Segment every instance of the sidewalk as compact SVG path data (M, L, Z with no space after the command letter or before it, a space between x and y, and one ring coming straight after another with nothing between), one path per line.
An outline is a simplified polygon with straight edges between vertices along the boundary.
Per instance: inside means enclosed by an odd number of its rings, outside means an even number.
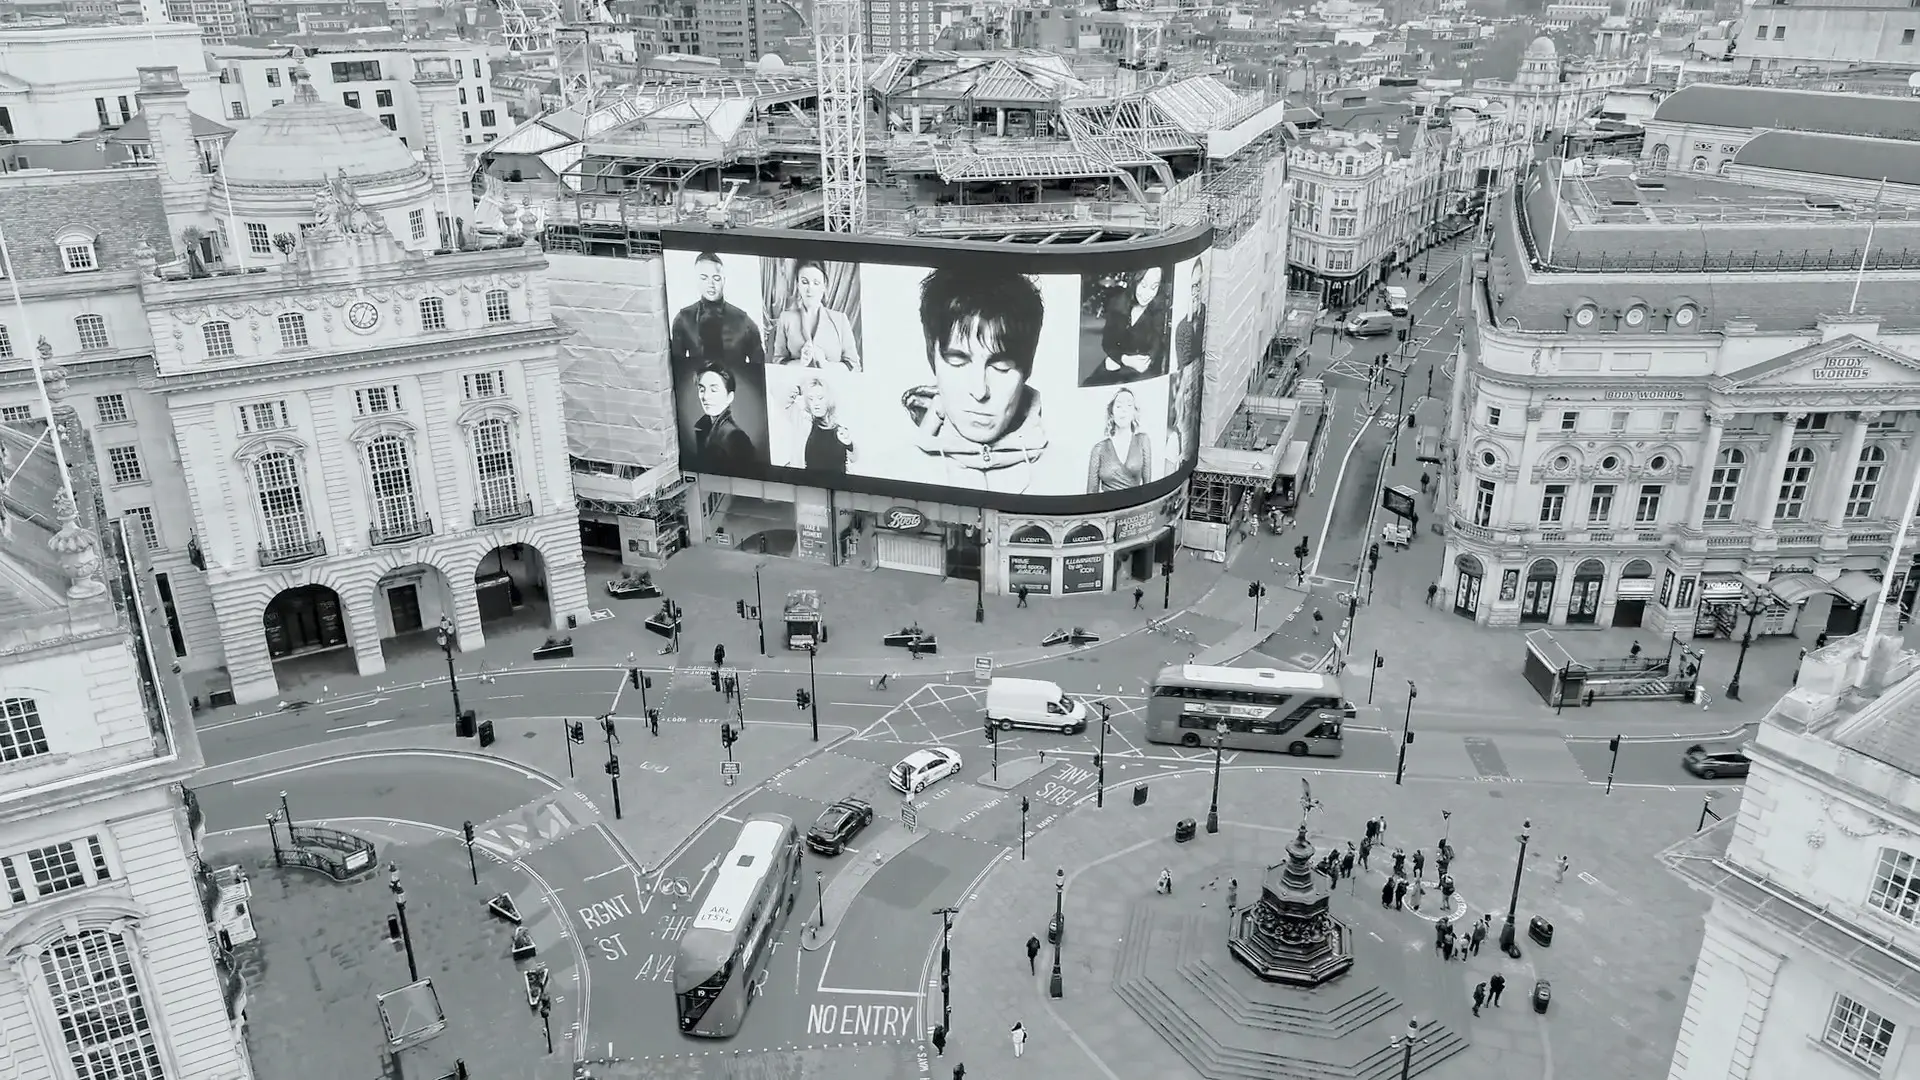
M1321 774L1312 781L1323 807L1310 822L1316 846L1356 837L1366 816L1385 813L1391 844L1430 845L1445 829L1457 851L1458 903L1473 914L1503 908L1512 879L1516 828L1530 818L1533 830L1521 895L1521 921L1544 913L1559 931L1550 950L1523 941L1523 959L1509 962L1492 948L1444 975L1459 985L1452 1010L1463 1013L1474 983L1501 969L1509 980L1507 1007L1461 1021L1473 1045L1423 1075L1430 1080L1483 1080L1488 1076L1584 1080L1661 1074L1673 1045L1706 905L1647 853L1691 831L1699 803L1692 793L1636 792L1631 795L1504 787L1492 801L1485 785L1419 781L1397 789L1388 780ZM1225 880L1238 877L1242 904L1255 900L1262 868L1282 860L1293 814L1261 815L1258 825L1235 820L1258 808L1291 804L1297 794L1294 777L1230 768L1222 780L1223 832L1178 845L1170 837L1173 818L1204 815L1211 778L1202 771L1156 780L1144 809L1117 798L1103 811L1084 807L1031 841L1028 861L1002 860L976 888L953 926L954 1021L946 1058L967 1064L970 1076L1156 1080L1194 1071L1112 991L1115 965L1127 943L1129 913L1143 899L1157 904L1152 884L1162 866L1173 871L1177 899L1209 918L1225 905ZM1063 1000L1046 996L1051 949L1043 950L1036 973L1021 974L1027 936L1046 937L1056 867L1066 869ZM1401 932L1410 967L1445 964L1432 954L1432 922L1412 912L1380 914ZM1376 855L1375 869L1336 891L1334 914L1381 923L1355 906L1376 902L1384 859ZM1537 976L1553 980L1554 1005L1544 1018L1530 1013L1524 999ZM1015 1062L1006 1033L1016 1020L1032 1032L1026 1055ZM1556 884L1552 863L1563 850L1574 856L1573 872ZM1381 980L1382 972L1357 969L1345 978L1362 987ZM1283 1038L1247 1030L1249 1043ZM1407 1004L1444 1011L1447 1002Z
M541 1019L527 1004L517 966L510 959L510 926L485 915L485 898L504 887L501 867L483 867L481 886L472 885L466 856L456 839L382 846L382 854L404 864L408 923L422 975L431 978L446 1019L446 1030L419 1047L403 1051L390 1069L374 995L398 989L409 981L405 952L385 937L385 923L395 908L383 873L341 885L309 871L276 868L263 831L211 836L205 857L210 866L244 865L254 893L250 908L259 939L234 950L247 983L247 1040L256 1073L260 1078L434 1076L452 1073L459 1058L478 1076L512 1077L518 1080L561 1080L572 1075L571 1033L577 1018L571 958L563 951L543 960L555 974L552 1023L555 1052L547 1054Z

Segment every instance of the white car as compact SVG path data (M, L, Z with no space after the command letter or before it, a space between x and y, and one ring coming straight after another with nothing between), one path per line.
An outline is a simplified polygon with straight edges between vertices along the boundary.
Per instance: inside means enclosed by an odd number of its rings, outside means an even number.
M962 767L962 759L958 753L943 746L915 751L893 767L889 775L890 786L904 793L918 793L939 780L958 774Z

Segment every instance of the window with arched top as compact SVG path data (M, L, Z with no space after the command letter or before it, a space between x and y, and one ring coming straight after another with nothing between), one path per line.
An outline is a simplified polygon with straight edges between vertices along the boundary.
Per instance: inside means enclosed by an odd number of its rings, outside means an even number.
M269 450L253 459L251 470L257 504L261 515L263 555L278 562L276 556L292 556L308 552L316 541L306 504L299 460L289 450Z
M371 494L372 509L371 542L375 544L390 543L423 535L423 519L420 511L412 460L412 447L407 439L397 433L376 436L366 443L363 451Z
M104 350L112 347L104 316L89 313L77 316L74 321L80 351L91 351Z
M1809 447L1801 446L1793 449L1788 456L1776 505L1775 516L1777 520L1799 520L1805 515L1807 507L1807 496L1815 460L1814 451Z
M1843 516L1848 519L1863 519L1872 515L1887 458L1886 451L1878 445L1870 445L1863 450L1854 472Z
M1671 151L1667 145L1661 144L1654 147L1652 151L1651 162L1654 169L1663 170L1667 167L1670 161Z
M1746 451L1736 447L1721 449L1710 475L1704 520L1724 522L1733 520L1737 507L1741 484L1747 462Z
M1708 165L1708 159L1704 156L1695 156L1692 160L1692 170L1696 172L1706 172Z
M74 1080L166 1080L158 1040L151 1021L153 1008L144 1000L135 968L139 954L123 933L91 927L52 942L39 958L48 1004L65 1044L63 1048Z
M286 350L303 349L309 347L309 337L304 315L297 312L287 312L277 316L276 323L281 349Z
M513 443L513 429L507 418L491 417L474 423L469 431L475 474L476 503L474 511L476 527L531 515L531 509L519 490Z

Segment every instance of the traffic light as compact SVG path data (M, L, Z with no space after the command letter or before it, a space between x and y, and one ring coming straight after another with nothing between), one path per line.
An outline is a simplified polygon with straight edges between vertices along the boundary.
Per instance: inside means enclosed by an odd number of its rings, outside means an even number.
M1247 588L1247 595L1251 598L1258 598L1261 593L1261 585L1257 582L1249 582Z
M1093 759L1094 768L1099 771L1103 766L1103 757L1101 753L1097 751L1096 752Z
M721 678L719 670L716 666L710 673L710 682L712 687L715 691L719 691L721 687Z
M1023 795L1021 802L1021 811L1024 816L1030 812L1030 803L1028 798Z
M1376 652L1373 659L1373 667L1377 670L1384 667L1384 656Z
M1171 577L1173 574L1174 564L1172 559L1167 559L1161 563L1161 573L1163 577Z
M1380 546L1378 542L1374 542L1370 544L1368 556L1370 570L1377 570L1378 563L1380 559Z
M585 740L585 730L583 721L573 721L569 728L568 733L569 740L576 744L582 744Z
M612 777L616 777L620 776L620 765L617 755L610 756L604 767L606 774Z
M732 746L737 739L737 735L734 729L730 723L723 723L721 729L721 739L723 746L728 747Z
M628 670L628 680L631 687L636 689L640 688L642 682L640 671L638 667L630 667Z
M984 723L984 732L986 740L990 743L997 743L997 729L995 724L990 719Z
M1408 332L1406 328L1402 327L1397 330L1397 337L1399 341L1404 342L1408 339Z
M463 832L465 844L470 847L475 843L475 827L471 820L463 821Z
M1620 737L1616 735L1610 738L1608 743L1610 752L1617 754L1619 750L1621 742Z
M744 599L736 599L736 610L737 616L744 619L747 615L746 607Z
M795 690L795 700L797 709L804 711L808 708L811 700L809 692L803 688L799 688Z

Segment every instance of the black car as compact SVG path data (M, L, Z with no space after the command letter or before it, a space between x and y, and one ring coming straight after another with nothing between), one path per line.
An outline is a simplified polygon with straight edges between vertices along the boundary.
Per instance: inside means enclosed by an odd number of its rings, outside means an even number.
M806 843L809 848L823 855L837 855L843 852L850 841L862 830L871 824L874 818L874 809L868 802L850 797L837 801L824 811L809 830Z
M1683 760L1684 767L1698 777L1710 780L1722 777L1744 777L1749 773L1750 761L1743 748L1727 746L1707 746L1696 744L1686 750Z

